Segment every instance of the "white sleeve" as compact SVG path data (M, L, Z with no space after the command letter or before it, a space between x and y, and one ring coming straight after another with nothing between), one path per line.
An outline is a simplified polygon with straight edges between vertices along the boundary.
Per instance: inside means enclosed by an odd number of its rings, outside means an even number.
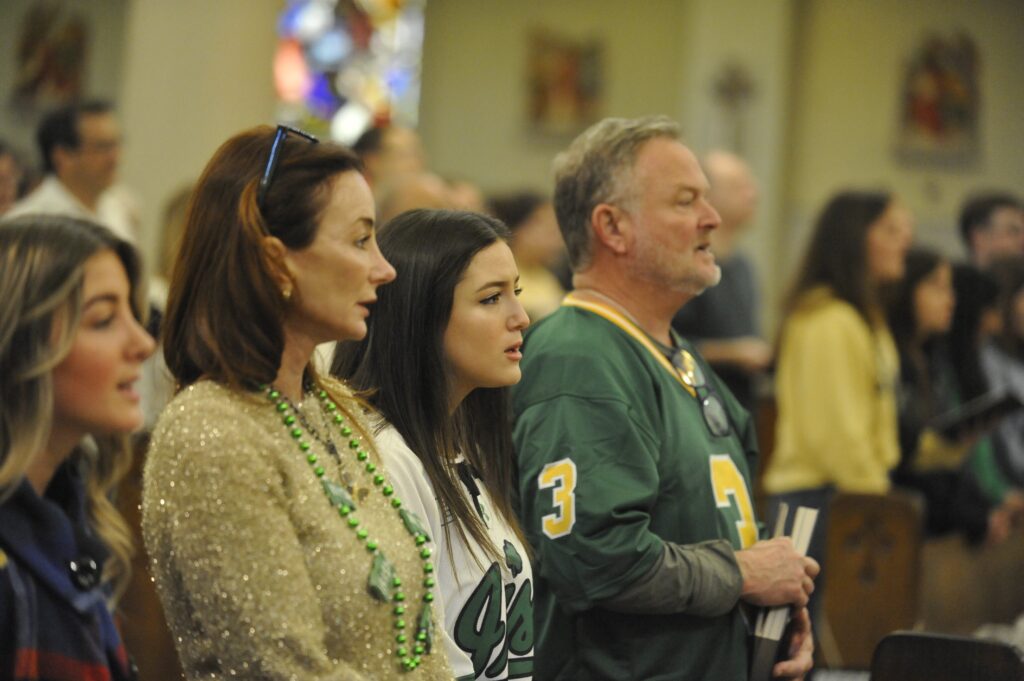
M450 628L446 615L445 584L439 575L447 573L446 565L451 559L441 515L434 491L421 461L406 444L401 434L393 426L389 425L376 436L376 445L387 470L387 476L404 508L413 512L425 523L436 548L435 559L437 582L434 601L438 623L441 629L446 653L450 667L455 670L468 668L472 669L472 662L467 653L457 646L450 634Z

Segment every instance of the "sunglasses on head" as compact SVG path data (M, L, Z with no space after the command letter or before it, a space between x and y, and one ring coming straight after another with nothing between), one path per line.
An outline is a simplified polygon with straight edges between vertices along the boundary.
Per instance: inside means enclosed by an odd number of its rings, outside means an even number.
M290 133L305 139L315 145L319 140L314 136L298 129L283 125L278 125L275 134L264 170L260 180L257 197L258 208L262 211L266 194L273 180L279 162L284 141Z

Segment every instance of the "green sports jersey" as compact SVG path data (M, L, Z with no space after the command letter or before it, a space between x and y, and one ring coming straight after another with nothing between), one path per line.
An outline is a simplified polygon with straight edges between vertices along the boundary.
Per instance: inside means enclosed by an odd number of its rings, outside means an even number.
M736 549L751 545L759 536L748 483L757 446L751 419L703 360L697 359L709 386L695 393L704 399L709 387L725 405L731 432L717 438L705 422L700 403L656 348L630 323L609 308L575 301L580 307L565 306L528 332L522 363L523 379L513 392L514 434L520 473L520 514L535 553L535 679L679 680L690 679L742 680L747 678L747 631L739 606L722 616L627 614L602 609L599 603L622 592L651 569L663 552L663 541L686 545L726 537ZM696 357L690 344L679 342Z

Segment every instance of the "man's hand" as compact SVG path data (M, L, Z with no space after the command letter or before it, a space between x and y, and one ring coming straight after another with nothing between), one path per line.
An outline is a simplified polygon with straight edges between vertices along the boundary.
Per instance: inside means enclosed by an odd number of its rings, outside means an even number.
M802 680L813 665L813 657L814 645L809 615L806 607L795 611L789 625L791 636L787 659L776 664L773 669L773 677L787 679Z
M988 530L986 536L986 543L991 546L1000 544L1009 538L1024 517L1024 492L1018 489L1012 489L1006 493L1002 503L990 511L988 518Z
M810 595L814 589L813 579L821 569L814 559L802 556L796 551L790 538L781 537L758 542L748 549L737 551L735 555L743 578L743 584L740 596L743 600L758 606L794 605L802 608L807 605Z

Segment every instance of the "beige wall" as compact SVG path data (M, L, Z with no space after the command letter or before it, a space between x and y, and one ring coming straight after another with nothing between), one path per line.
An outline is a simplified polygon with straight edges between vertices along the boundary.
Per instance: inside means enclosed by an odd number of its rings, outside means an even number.
M648 0L624 3L617 0L501 0L427 0L420 127L430 161L439 172L472 178L491 191L527 186L549 191L551 159L571 138L540 135L528 129L526 118L526 87L527 39L532 26L550 28L573 38L602 40L605 48L605 115L634 116L662 112L679 119L686 75L682 66L684 14L686 3L675 0Z
M276 42L275 25L282 0L131 0L128 17L126 59L121 107L126 141L123 158L122 180L139 196L143 214L143 243L152 257L163 204L173 191L196 179L217 146L236 131L258 124L273 124L276 104L271 77L271 61Z
M790 264L803 246L808 224L832 192L847 185L884 187L895 191L919 218L918 239L957 255L961 252L954 224L962 199L971 191L991 186L1024 193L1024 113L1024 90L1019 73L1024 65L1024 4L1017 0L981 0L967 4L953 0L903 0L894 3L875 0L811 0L802 3L794 80L796 84L791 133L793 153L788 180L789 234L780 235L787 247L782 255ZM974 165L956 169L925 169L902 165L893 155L903 65L927 31L948 33L962 26L975 40L980 51L981 127L981 155Z

